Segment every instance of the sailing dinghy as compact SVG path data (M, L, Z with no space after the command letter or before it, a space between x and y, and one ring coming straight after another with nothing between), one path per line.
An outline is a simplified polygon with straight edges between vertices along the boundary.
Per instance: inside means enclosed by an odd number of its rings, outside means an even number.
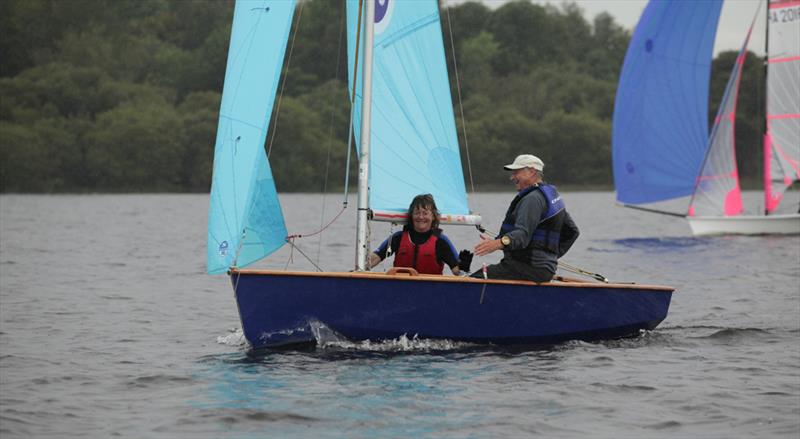
M698 2L670 1L651 1L640 18L627 52L617 92L613 124L613 164L618 203L632 207L689 197L686 214L675 214L686 218L694 235L733 234L800 234L800 213L782 212L779 208L785 191L800 179L800 2L796 0L771 0L768 4L768 28L766 116L764 143L764 209L761 215L744 214L735 150L735 117L739 84L752 25L735 64L709 137L707 123L709 87L713 46L722 0Z
M264 146L295 6L291 0L236 0L217 136L209 213L207 257L209 274L229 273L245 338L253 349L316 343L323 328L353 341L397 339L401 336L503 345L556 343L572 339L591 340L629 336L657 326L667 315L673 287L561 280L542 284L532 282L422 275L410 268L395 267L384 273L364 272L369 244L366 223L369 219L400 222L411 199L420 192L433 194L443 215L443 224L476 224L479 219L468 210L444 54L437 1L396 2L392 0L366 1L364 16L375 20L359 20L359 5L353 0L347 2L351 88L356 100L354 116L359 149L359 193L356 272L297 272L243 268L271 254L287 242L288 235ZM358 51L361 67L353 68ZM359 37L357 23L365 23Z

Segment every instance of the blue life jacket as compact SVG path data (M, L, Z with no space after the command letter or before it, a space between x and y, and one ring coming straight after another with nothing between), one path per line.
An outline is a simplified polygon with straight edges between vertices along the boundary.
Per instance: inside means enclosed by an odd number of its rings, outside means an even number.
M559 246L560 236L566 214L564 202L553 185L545 184L539 184L521 190L511 203L502 224L499 236L505 235L515 229L515 219L513 213L517 205L525 196L538 189L544 196L547 203L547 208L540 218L537 227L533 232L528 246L524 249L510 250L512 258L524 261L529 260L532 249L540 249L559 254Z

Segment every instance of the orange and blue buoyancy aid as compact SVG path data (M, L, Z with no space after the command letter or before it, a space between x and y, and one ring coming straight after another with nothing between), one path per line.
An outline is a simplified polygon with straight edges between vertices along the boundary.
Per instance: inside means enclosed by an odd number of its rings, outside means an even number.
M399 247L396 251L393 264L396 267L411 267L424 274L443 274L444 264L438 261L436 251L438 237L438 233L432 232L427 241L422 244L417 245L412 242L408 231L403 231Z
M565 204L554 186L547 184L539 184L521 190L511 203L501 227L500 236L504 235L514 230L515 226L514 210L523 197L538 189L544 195L547 205L546 211L542 213L537 228L533 232L528 246L523 249L510 251L515 259L524 259L530 256L531 250L535 248L542 249L558 254L561 229L563 225L565 216Z

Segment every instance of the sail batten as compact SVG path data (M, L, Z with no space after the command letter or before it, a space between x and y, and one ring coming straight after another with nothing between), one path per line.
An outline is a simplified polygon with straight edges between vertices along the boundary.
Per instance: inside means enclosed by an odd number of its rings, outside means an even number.
M214 166L210 199L207 247L207 271L211 274L225 273L232 266L244 267L257 261L278 249L285 243L287 233L274 182L264 147L295 6L295 0L236 0L215 148Z

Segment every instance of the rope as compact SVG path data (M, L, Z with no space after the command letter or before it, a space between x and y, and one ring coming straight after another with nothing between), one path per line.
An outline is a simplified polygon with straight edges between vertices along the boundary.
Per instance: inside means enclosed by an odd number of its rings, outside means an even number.
M232 265L232 266L236 267L238 264L238 259L246 237L246 233L247 229L243 229L236 251Z
M488 234L492 236L497 236L500 234L489 230L488 230L480 225L475 225L476 229L482 234Z
M279 93L276 105L271 137L267 153L267 157L270 158L271 152L276 135L276 129L284 90L291 60L296 37L298 32L300 21L305 3L300 1L300 7L294 27L294 30L285 69L286 72L283 76Z
M587 271L578 267L573 266L565 262L558 260L558 266L574 273L583 275L591 277L601 282L605 283L609 283L609 280L604 276L600 274Z
M330 222L319 230L311 233L305 234L294 234L287 236L287 240L298 238L304 238L316 235L321 233L340 217L342 213L347 209L345 205L339 212Z
M464 113L460 82L456 58L451 19L450 14L450 8L445 5L445 9L447 14L449 34L451 45L451 50L453 61L455 79L461 120L462 120L462 127L465 153L468 167L468 173L470 181L471 193L475 194L475 189L468 144L466 125L466 120L464 116Z
M324 271L319 267L318 263L316 263L297 247L294 241L297 239L313 236L321 233L337 220L346 209L347 206L343 206L337 215L326 225L319 230L308 234L293 234L286 237L286 242L290 244L292 249L290 252L289 257L285 266L284 270L288 269L289 264L293 262L293 253L295 249L317 268L318 271Z
M290 235L285 238L286 242L290 244L292 249L287 260L284 270L288 268L289 264L293 262L293 253L295 249L317 268L318 271L324 271L319 267L318 263L316 263L297 247L294 241L297 239L313 236L321 233L337 220L346 209L344 205L337 215L326 225L319 230L308 234L294 234Z

